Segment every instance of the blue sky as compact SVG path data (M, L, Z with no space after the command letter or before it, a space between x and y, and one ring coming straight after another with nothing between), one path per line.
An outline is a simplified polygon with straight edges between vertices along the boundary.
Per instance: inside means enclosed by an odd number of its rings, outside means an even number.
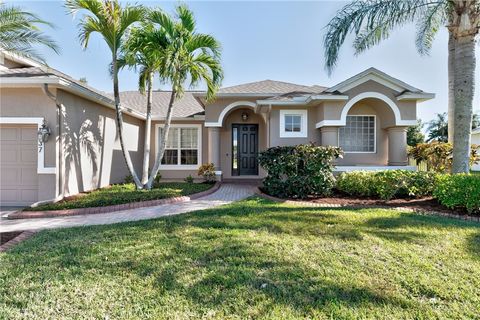
M308 85L316 84L330 86L373 66L418 88L436 94L436 99L419 104L418 117L424 121L432 119L435 113L445 112L447 108L447 35L445 28L439 32L429 56L420 56L415 49L415 29L413 25L398 29L387 41L355 58L351 39L346 41L337 66L330 78L325 71L322 40L325 32L324 26L346 2L338 1L295 2L249 1L242 2L224 1L207 2L201 1L186 2L195 13L199 32L213 34L223 45L222 61L225 73L224 86L266 79L278 80ZM98 36L93 36L87 50L83 51L77 38L77 24L80 17L73 18L67 14L60 1L9 1L39 15L44 19L53 22L57 28L45 31L58 42L62 50L60 56L46 50L40 50L50 65L76 78L86 77L89 84L103 91L112 92L112 87L107 67L110 60L110 56L107 47ZM133 71L123 71L120 76L120 90L137 90L137 77ZM171 12L177 2L169 2L135 1L150 6L158 6ZM480 86L477 85L473 109L480 111ZM480 68L476 67L476 84L480 78ZM477 61L480 61L480 51L477 45ZM155 86L160 89L160 83Z

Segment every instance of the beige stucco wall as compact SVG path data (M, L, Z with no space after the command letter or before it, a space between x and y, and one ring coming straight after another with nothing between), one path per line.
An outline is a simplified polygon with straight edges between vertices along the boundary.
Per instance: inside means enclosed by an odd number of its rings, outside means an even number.
M188 124L201 124L201 133L202 137L201 146L201 162L199 166L204 163L208 163L208 135L207 128L204 127L204 121L186 120L184 121L172 121L171 123L175 125ZM197 170L169 170L161 169L160 173L163 179L182 180L190 175L196 179L201 179L197 174ZM164 126L164 121L152 121L151 142L151 147L150 162L149 167L152 168L154 163L156 154L158 149L156 138L158 136L157 125Z
M286 107L273 106L271 111L270 118L270 147L279 146L294 145L303 144L307 144L312 142L318 145L320 144L320 132L315 128L317 117L317 112L318 108L309 106L308 107L304 106L294 107L290 106ZM307 137L303 138L288 138L280 137L280 110L307 110Z
M40 88L0 88L0 117L39 117L44 118L52 131L52 135L48 142L44 143L45 152L44 163L45 167L56 167L56 138L58 134L56 126L56 108L54 102L44 95ZM38 201L54 199L56 195L56 174L38 174Z
M64 111L62 115L62 133L64 149L63 158L64 190L65 194L73 194L121 182L129 174L124 160L116 130L115 110L82 98L62 90L58 90L57 98L64 105ZM124 114L124 133L125 145L131 157L137 173L140 173L143 156L144 121Z
M205 122L217 122L222 111L226 108L233 103L238 103L243 101L251 103L255 103L259 98L253 98L255 97L247 98L229 98L219 97L214 101L206 104L205 111ZM237 107L241 107L241 104ZM247 107L248 109L252 109Z

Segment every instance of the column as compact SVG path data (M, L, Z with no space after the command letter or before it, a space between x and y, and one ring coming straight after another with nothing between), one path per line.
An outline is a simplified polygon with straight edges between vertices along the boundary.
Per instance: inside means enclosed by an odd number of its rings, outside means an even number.
M407 151L407 127L391 127L387 129L388 135L388 165L395 166L404 166L408 164Z
M217 179L221 180L222 173L221 169L220 160L220 127L208 127L209 148L208 161L214 164L215 169L217 177Z
M321 127L320 132L321 130L321 145L324 146L338 146L338 127L330 126L323 126L325 127Z

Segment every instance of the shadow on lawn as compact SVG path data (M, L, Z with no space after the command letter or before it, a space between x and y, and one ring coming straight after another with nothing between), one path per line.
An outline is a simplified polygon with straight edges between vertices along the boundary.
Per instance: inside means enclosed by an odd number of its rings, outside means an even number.
M339 274L328 274L336 266L328 255L319 255L315 270L305 261L293 261L288 252L294 237L301 236L362 241L365 234L400 243L406 242L433 241L427 234L416 231L416 227L422 228L429 223L435 228L453 226L467 228L467 224L408 214L366 219L361 216L362 210L358 208L359 221L335 209L327 209L315 207L301 208L302 213L297 214L300 208L283 206L258 199L245 202L245 206L228 206L160 219L113 225L42 232L29 243L29 254L25 254L22 245L8 255L23 269L12 271L21 276L22 270L38 270L61 283L63 279L84 277L92 270L101 270L102 275L109 275L119 279L126 275L134 275L138 281L153 278L152 285L160 298L180 296L200 310L222 310L228 313L244 313L247 306L256 306L256 314L261 316L280 306L285 306L302 315L310 316L314 313L334 314L341 308L422 308L411 300L384 290L374 290L355 281L340 281ZM471 254L480 254L480 233L469 240ZM284 243L279 243L279 236L284 236ZM296 250L309 250L307 246Z

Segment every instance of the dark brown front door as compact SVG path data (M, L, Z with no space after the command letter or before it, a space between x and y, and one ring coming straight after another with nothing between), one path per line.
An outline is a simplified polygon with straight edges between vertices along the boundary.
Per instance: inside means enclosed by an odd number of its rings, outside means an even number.
M258 175L258 124L234 124L232 127L232 175Z

